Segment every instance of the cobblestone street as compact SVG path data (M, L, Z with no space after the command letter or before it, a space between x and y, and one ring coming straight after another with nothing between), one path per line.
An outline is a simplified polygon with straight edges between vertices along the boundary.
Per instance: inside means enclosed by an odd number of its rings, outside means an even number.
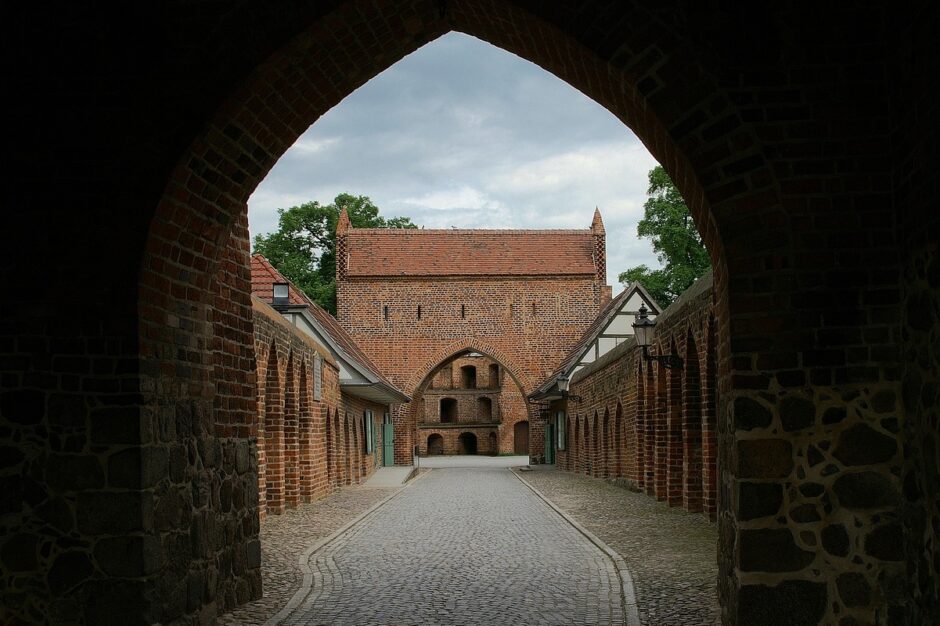
M220 616L218 623L222 626L245 626L262 624L280 610L299 587L303 576L298 567L298 557L311 545L317 541L327 537L385 498L397 491L398 487L381 489L359 486L347 487L316 502L302 505L295 509L289 509L282 515L271 515L261 524L263 597L256 601L240 606L234 611Z
M354 625L379 624L625 624L620 581L611 560L505 469L468 468L434 470L313 556L314 584L308 595L284 623Z
M506 469L496 467L434 469L309 557L312 583L298 594L303 578L297 562L303 552L400 489L349 487L320 501L265 520L262 527L264 597L220 618L220 625L265 624L294 597L295 610L278 618L285 624L625 624L621 582L611 560ZM715 546L715 527L704 519L594 478L539 468L520 476L624 558L633 577L642 624L651 625L713 625L717 620Z
M648 626L700 626L718 623L716 542L718 529L700 514L689 513L679 508L671 508L649 496L632 492L599 479L562 471L538 469L524 474L525 480L623 557L633 577L641 621Z

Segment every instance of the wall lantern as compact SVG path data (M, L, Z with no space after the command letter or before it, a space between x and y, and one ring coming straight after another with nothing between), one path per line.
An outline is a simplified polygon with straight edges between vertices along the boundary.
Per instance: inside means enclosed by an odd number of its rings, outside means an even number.
M683 365L683 360L677 355L672 354L664 355L649 354L649 348L652 342L654 332L656 323L648 317L648 311L645 306L646 305L642 303L632 326L634 328L637 345L642 346L644 357L646 361L656 361L666 368L682 369Z
M289 287L288 283L273 283L273 294L272 303L274 306L285 305L289 305Z
M569 394L570 378L567 374L562 374L556 378L557 385L563 399L567 399L579 403L583 400L580 396Z

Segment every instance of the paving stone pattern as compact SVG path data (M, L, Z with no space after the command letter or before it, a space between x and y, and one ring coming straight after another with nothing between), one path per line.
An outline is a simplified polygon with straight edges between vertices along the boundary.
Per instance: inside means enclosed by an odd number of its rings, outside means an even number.
M261 525L263 598L241 606L232 612L219 617L218 622L221 626L242 626L262 624L280 610L299 587L303 577L298 567L298 557L311 545L334 532L400 488L375 488L359 486L345 488L313 503L301 505L282 514L268 516Z
M295 612L283 623L311 625L426 624L558 624L624 624L620 581L610 559L505 469L466 468L434 470L311 557L311 567L315 573L313 588Z
M524 478L553 502L623 557L633 577L641 621L648 626L694 626L718 624L719 611L717 596L717 528L700 514L693 514L599 479L556 470L542 470L524 473Z

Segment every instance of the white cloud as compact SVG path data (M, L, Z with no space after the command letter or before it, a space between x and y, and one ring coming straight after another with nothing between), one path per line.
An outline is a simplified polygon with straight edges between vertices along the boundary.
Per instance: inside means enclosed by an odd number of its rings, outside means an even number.
M657 265L648 241L636 241L636 224L642 215L648 172L656 163L629 129L602 107L537 66L466 35L451 33L416 51L354 92L312 125L283 156L249 200L250 231L255 234L276 229L276 209L312 200L328 203L340 192L369 195L387 216L408 215L417 223L432 228L588 228L595 205L601 209L607 230L609 278L613 284L619 271L637 264Z

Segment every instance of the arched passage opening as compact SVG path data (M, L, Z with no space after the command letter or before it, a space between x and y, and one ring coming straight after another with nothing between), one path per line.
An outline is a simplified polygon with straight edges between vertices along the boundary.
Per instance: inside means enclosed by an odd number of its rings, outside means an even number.
M184 296L198 327L208 305L198 286L209 282L199 270L207 257L212 269L230 233L238 229L240 204L277 156L306 125L358 84L417 46L452 28L461 28L543 64L609 108L638 131L687 196L716 261L720 323L722 401L727 408L756 388L780 385L781 392L804 385L762 366L760 356L784 353L795 358L821 358L819 385L835 388L832 367L808 340L781 335L768 339L756 330L749 339L767 339L766 343L740 342L732 346L727 332L738 305L760 284L761 273L792 267L794 259L811 255L790 255L786 243L768 245L767 240L787 240L789 218L778 199L777 169L766 166L762 144L741 120L765 119L762 110L750 110L747 116L725 99L725 91L711 84L688 47L671 27L661 29L656 46L627 45L646 41L626 27L609 51L565 22L579 23L569 12L535 9L530 16L508 6L485 11L470 2L429 17L381 31L359 30L379 39L371 48L386 54L358 54L344 46L337 46L349 60L333 57L329 45L319 54L300 54L313 43L330 41L325 23L316 18L300 42L257 47L265 53L276 50L267 68L248 79L242 89L226 89L239 96L222 108L182 157L155 218L141 277L141 354L171 354L172 341L163 337L164 309L145 305L157 299L151 286L169 280L193 292ZM739 611L738 590L748 576L738 571L739 551L748 549L739 539L737 500L730 497L723 502L724 579L730 586L724 597L729 610ZM322 62L340 67L340 83L309 97L284 92L270 98L257 96L275 93L273 75L321 76ZM774 305L755 304L745 313L759 318L752 327L775 326L785 314L771 310L797 308L798 287L781 287ZM168 367L146 368L165 378L149 388L185 390L186 375L170 373L185 367L185 357L165 357ZM716 422L727 430L718 440L731 460L737 441L730 419ZM339 5L340 20L354 28L363 18L355 3ZM736 485L741 466L722 465L722 485L730 490ZM718 231L710 210L712 202L733 256L722 259ZM186 228L173 216L189 212L195 241L173 235ZM282 120L286 127L281 134L257 130L263 118ZM526 37L499 29L499 19L545 37ZM852 372L866 381L882 381L880 365ZM753 229L735 227L739 208L756 216ZM659 75L660 68L685 67L682 81ZM668 56L671 62L641 62L646 49ZM160 397L160 403L183 405L189 391L178 391L179 397ZM787 580L787 576L761 570L772 583ZM292 68L293 58L315 58L306 66ZM182 260L164 267L153 260L163 257ZM217 426L232 426L231 416L218 416ZM630 5L630 17L646 16L646 11ZM835 360L854 360L837 346ZM744 276L730 291L728 275ZM834 580L836 570L829 566L821 576ZM299 83L326 86L324 78ZM637 19L623 19L621 24L646 23ZM571 64L576 70L556 59L580 60ZM211 398L198 400L211 410ZM768 400L776 412L780 399ZM751 324L744 316L736 327ZM799 200L786 206L804 206Z
M442 455L444 454L444 443L442 435L436 433L428 436L427 443L427 452L429 456Z
M457 441L457 454L464 455L477 455L477 437L474 433L464 432L459 435Z
M413 400L406 409L410 428L417 432L416 441L423 447L432 432L442 434L444 441L444 454L456 454L459 447L458 437L461 432L471 432L476 438L478 452L510 454L515 450L515 425L521 422L528 423L529 409L522 388L512 370L490 355L476 348L464 348L450 354L427 371L412 394ZM493 371L504 373L506 384L494 388L490 385L465 387L462 379L455 389L440 382L451 372L460 372L463 379L469 369L486 373Z

